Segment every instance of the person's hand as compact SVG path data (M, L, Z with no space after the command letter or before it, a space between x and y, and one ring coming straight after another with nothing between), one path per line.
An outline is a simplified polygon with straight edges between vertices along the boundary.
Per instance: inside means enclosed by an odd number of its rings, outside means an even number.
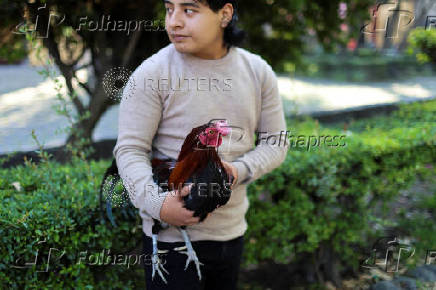
M183 202L182 197L188 195L193 184L191 184L183 187L180 191L177 189L173 191L168 192L160 210L160 216L161 220L167 223L175 226L179 226L186 225L186 226L193 225L199 223L200 217L193 217L194 212L185 208Z
M231 175L235 178L234 179L230 187L232 189L234 188L232 187L236 184L238 177L238 173L237 168L230 163L225 161L221 161L226 171L230 178L230 174ZM230 179L229 178L229 180L230 183Z

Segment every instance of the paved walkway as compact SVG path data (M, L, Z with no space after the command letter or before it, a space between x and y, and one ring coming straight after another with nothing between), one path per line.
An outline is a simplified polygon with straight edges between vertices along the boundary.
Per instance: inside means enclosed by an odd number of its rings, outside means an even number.
M66 139L66 133L56 132L68 125L66 118L57 114L52 107L60 102L56 99L56 92L52 81L43 79L38 73L39 68L33 67L26 63L17 65L0 66L0 153L33 150L37 147L31 136L31 131L35 128L35 133L39 141L47 147L51 147L63 145ZM303 79L291 79L286 77L278 76L279 91L283 98L284 106L287 113L294 112L301 114L322 111L339 110L368 105L392 103L403 101L412 101L436 97L436 77L422 77L401 81L355 84L323 80ZM118 106L113 106L103 116L97 125L93 135L94 141L117 138ZM81 76L86 78L86 72L82 72Z

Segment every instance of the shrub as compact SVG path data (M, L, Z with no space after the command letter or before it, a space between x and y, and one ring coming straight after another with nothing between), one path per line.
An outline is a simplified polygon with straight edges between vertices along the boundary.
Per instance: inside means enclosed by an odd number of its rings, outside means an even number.
M124 264L121 258L115 262L102 258L116 254L123 254L137 245L141 240L141 223L138 215L123 217L118 209L113 212L117 216L118 228L113 228L103 219L99 210L98 188L104 171L109 165L109 161L93 162L76 161L72 164L61 165L55 161L37 164L28 161L25 166L0 170L0 197L3 202L0 208L0 233L2 246L0 252L0 288L85 288L89 289L133 287L135 282L131 277L134 270L132 257L130 267ZM14 181L21 185L21 191L18 191L11 185ZM25 263L34 262L37 257L36 264L26 267ZM97 263L96 258L100 252L101 259ZM103 248L106 254L102 253Z
M427 30L423 27L419 27L410 32L408 37L409 47L409 53L416 53L417 60L422 63L429 62L436 63L436 30Z
M249 186L250 209L247 215L248 222L247 243L245 253L245 264L256 264L262 261L270 260L280 263L295 263L304 268L314 277L322 275L325 279L338 281L341 270L351 269L356 272L370 247L372 241L382 233L378 230L385 226L383 217L377 216L375 209L378 204L385 205L396 198L400 190L409 187L426 163L436 162L436 136L435 115L436 101L399 106L401 108L388 117L381 117L355 122L349 125L346 140L346 146L333 148L325 147L317 147L309 152L300 148L292 148L282 166L261 178ZM290 119L288 130L297 134L312 135L341 135L345 133L337 126L324 127L309 119L300 124L294 124Z
M356 54L346 53L339 55L332 54L308 55L302 59L305 65L297 68L297 76L306 77L328 79L332 79L337 81L360 82L376 82L390 80L399 80L417 76L430 76L434 75L434 66L427 64L424 65L416 60L415 56L404 55L400 56L392 56L382 55L376 52L369 54L364 49L359 49Z
M1 43L0 50L0 63L7 63L9 64L14 63L18 63L27 57L27 53L28 53L26 45L26 42L22 39L18 37L12 37L11 40L5 43Z
M324 126L309 118L301 122L288 121L288 130L295 136L345 135L345 141L336 147L318 146L307 150L307 146L292 146L283 165L248 186L250 206L247 216L248 226L244 256L244 266L269 261L280 263L296 263L307 275L337 282L343 272L350 269L356 272L375 238L379 237L380 231L386 224L385 219L375 209L395 199L401 189L407 188L418 176L426 171L425 165L436 161L436 134L435 117L436 100L403 105L390 116L352 122L345 133L339 125ZM35 164L28 161L25 166L0 170L0 196L3 202L0 208L0 228L1 244L6 246L0 248L0 288L78 287L83 288L133 288L135 284L135 271L125 265L93 265L78 263L81 252L100 253L104 249L110 249L112 254L126 253L141 241L141 221L136 209L125 212L115 208L114 213L118 226L114 228L102 217L99 208L98 190L104 170L109 166L109 161L86 161L73 159L71 164L62 165L52 161ZM10 266L34 260L38 252L38 263L27 269L18 269ZM416 223L420 228L419 237L425 239L423 232L429 223ZM52 253L52 258L47 261L50 248L60 250ZM19 182L22 191L15 190L13 182Z

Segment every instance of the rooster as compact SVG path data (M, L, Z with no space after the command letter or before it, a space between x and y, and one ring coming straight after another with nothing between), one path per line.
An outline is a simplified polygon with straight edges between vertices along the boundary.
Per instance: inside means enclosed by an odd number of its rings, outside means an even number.
M228 175L217 152L217 148L222 144L222 136L228 135L231 129L225 120L217 119L213 119L208 123L192 129L186 138L183 144L177 160L168 159L162 160L156 158L152 159L153 177L155 182L160 185L168 186L168 191L179 189L186 184L192 184L189 194L183 197L184 207L189 210L194 211L194 217L200 217L199 222L202 222L210 212L221 206L226 204L230 198L231 190L228 186L233 182L234 177ZM152 280L157 272L166 284L167 282L161 270L169 274L158 257L157 236L160 230L170 227L167 223L153 219L152 234L153 251L152 256ZM185 271L192 260L195 263L199 279L201 280L200 262L193 248L186 230L186 226L179 227L186 246L175 249L187 255Z

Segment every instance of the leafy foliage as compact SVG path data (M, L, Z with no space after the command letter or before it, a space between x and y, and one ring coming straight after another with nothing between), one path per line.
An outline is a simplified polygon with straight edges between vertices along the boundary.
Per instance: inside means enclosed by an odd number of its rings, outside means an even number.
M385 227L383 216L375 210L377 205L385 205L397 197L400 190L408 188L416 179L428 163L436 162L436 135L435 116L436 101L404 105L389 117L379 117L350 124L347 133L335 126L323 127L311 119L301 123L288 122L293 126L287 128L296 135L339 135L346 134L346 146L329 147L323 146L313 148L309 151L292 148L282 166L261 178L249 186L250 209L247 215L249 227L247 233L247 244L245 254L245 264L255 264L263 260L272 260L278 263L297 263L301 266L311 262L317 270L337 267L331 259L325 258L328 251L339 257L343 270L352 267L356 272L374 238L383 233L378 231ZM421 232L429 228L422 224Z
M25 41L21 38L17 37L11 37L12 40L8 40L8 42L4 43L0 43L1 44L0 49L0 61L2 62L11 63L15 63L20 61L26 58L28 52L27 50Z
M377 52L369 53L369 49L361 48L352 53L332 54L324 54L313 56L303 56L304 65L300 67L296 70L297 75L314 78L331 79L342 81L365 82L371 81L374 82L390 80L405 80L411 77L420 76L433 76L436 68L430 63L424 65L416 60L415 56L409 56L407 55L399 57L395 56L383 55Z
M280 263L297 263L302 266L311 265L306 271L317 271L322 274L328 269L358 269L371 244L385 224L385 219L374 209L393 200L419 176L429 171L427 164L436 162L436 135L435 116L436 100L404 105L389 116L373 118L351 123L346 133L337 126L323 126L309 118L301 122L288 121L288 130L295 135L315 136L326 135L346 135L345 141L331 148L325 144L309 148L294 142L283 165L248 186L250 208L247 214L248 227L244 255L244 266L270 260ZM142 229L139 215L130 217L117 208L113 209L119 227L113 229L107 220L103 219L99 210L98 190L104 170L109 165L109 161L86 161L76 157L71 164L62 165L52 161L42 150L45 161L37 165L28 161L25 166L0 170L0 196L3 202L0 208L0 232L2 247L0 251L0 288L34 287L133 288L136 280L132 278L132 269L124 265L91 265L79 262L81 252L100 253L104 249L110 249L112 253L124 253L133 248L141 239ZM432 230L431 220L420 219L404 220L399 225L415 228L412 232L425 246L434 242L434 237L426 235L426 230ZM34 260L37 252L40 256L38 264L29 268L19 269L10 266ZM428 197L419 205L427 211L434 209L434 197ZM51 248L59 249L49 262L46 257ZM339 261L326 257L326 253L330 253ZM17 192L15 181L20 184L21 190ZM60 258L60 253L65 250L65 254ZM327 280L332 278L324 273Z
M82 129L84 138L91 137L94 129L100 118L109 107L118 103L106 96L102 84L105 73L115 67L123 67L132 71L145 59L170 43L164 27L165 11L163 1L153 0L139 2L131 0L89 1L91 0L73 1L40 0L31 2L19 0L10 1L0 0L0 17L2 21L0 28L5 27L12 32L16 26L24 27L41 41L65 79L69 97L80 117L90 111L89 117L78 120L76 126ZM238 5L240 26L247 31L248 37L242 47L265 58L276 71L284 71L289 62L298 63L305 48L305 41L308 37L317 38L326 49L333 50L338 43L344 43L347 36L341 33L341 25L346 23L354 34L359 33L359 25L369 17L368 8L372 1L336 0L326 2L321 0L308 1L300 0L267 0L257 1L239 0ZM78 70L90 66L94 75L85 82L77 76ZM75 82L89 95L89 102L84 102L75 96ZM340 16L339 9L342 2L346 7L346 13ZM75 143L76 137L70 135L66 143ZM265 32L265 25L271 26L271 35ZM85 62L85 52L90 52L90 60ZM108 16L112 22L108 28ZM20 26L23 21L26 25Z
M411 53L416 53L417 60L422 63L429 62L436 63L436 30L433 29L427 30L421 27L418 27L411 32L408 38L409 46L410 44L409 51Z
M62 165L52 161L36 165L29 161L23 166L1 171L0 184L0 196L3 202L0 208L0 234L2 247L0 253L0 282L0 288L77 288L99 288L118 289L124 287L134 288L134 282L125 275L131 274L139 254L126 263L124 254L137 245L142 233L139 215L135 218L122 216L120 211L115 211L118 220L124 221L117 228L113 228L103 219L99 208L98 189L104 171L108 165L107 161L100 162L77 160L73 164ZM11 184L17 181L21 187L19 193ZM115 260L116 255L122 254L122 258ZM111 260L106 260L109 255L113 255ZM34 261L35 265L24 265ZM105 250L106 256L102 256L101 252Z
M247 48L265 58L276 71L285 71L286 62L300 63L303 53L307 49L305 41L312 36L328 51L336 50L338 44L344 46L348 37L356 37L360 31L360 25L369 18L368 7L373 3L367 0L361 1L345 0L326 1L318 0L314 1L294 0L273 0L257 1L239 0L241 25L248 33ZM352 33L348 35L341 32L341 24L346 24ZM270 24L272 32L269 36L262 27L266 24ZM340 6L346 7L345 15L340 15Z

